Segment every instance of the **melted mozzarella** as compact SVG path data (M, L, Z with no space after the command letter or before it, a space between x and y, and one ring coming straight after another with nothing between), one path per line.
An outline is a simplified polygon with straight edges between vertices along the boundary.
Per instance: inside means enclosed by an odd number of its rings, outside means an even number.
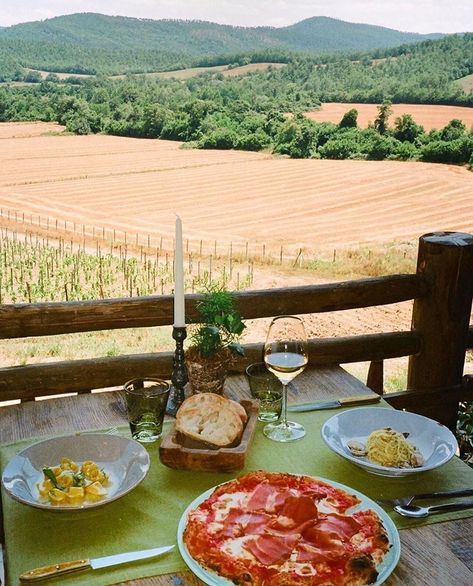
M230 539L224 542L221 547L221 550L225 553L235 558L241 559L245 559L255 561L254 556L247 550L243 546L244 542L249 539L251 539L251 536L244 536L238 538Z
M207 516L205 512L198 509L191 511L190 516L191 517L195 519L196 521L205 523L207 518Z
M241 509L245 506L248 499L248 494L243 492L234 493L223 495L214 503L213 503L212 507L215 513L214 520L218 523L223 521L226 517L231 509L235 508L239 508Z
M316 569L309 564L305 563L295 562L289 560L283 564L279 569L280 572L294 573L300 576L316 575L317 573Z
M317 508L320 513L322 513L327 514L336 512L339 513L339 511L332 501L329 497L327 497L317 502Z

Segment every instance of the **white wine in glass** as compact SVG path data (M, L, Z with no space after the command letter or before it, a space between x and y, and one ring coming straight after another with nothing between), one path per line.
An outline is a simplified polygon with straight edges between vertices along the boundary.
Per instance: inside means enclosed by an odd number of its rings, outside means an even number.
M300 318L293 316L278 316L271 321L264 349L264 360L267 368L279 379L283 386L283 401L281 419L277 422L266 425L263 432L267 437L273 440L283 442L293 441L302 438L305 434L305 430L302 425L287 420L287 384L303 371L308 361L307 338L303 322Z

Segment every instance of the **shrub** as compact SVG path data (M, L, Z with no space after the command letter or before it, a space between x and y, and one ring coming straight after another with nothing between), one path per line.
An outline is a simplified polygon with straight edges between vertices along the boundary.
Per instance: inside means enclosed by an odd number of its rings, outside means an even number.
M360 144L355 137L349 136L336 136L328 141L318 149L319 154L324 158L340 160L350 158L364 158L363 154L363 150L360 146Z
M28 71L24 77L24 81L28 83L38 83L42 81L42 77L40 72L38 71Z
M244 150L253 151L258 151L268 147L270 143L270 139L266 133L261 129L259 129L254 132L252 132L245 134L239 135L237 141L236 148Z
M473 153L473 138L464 136L465 137L448 142L439 140L424 144L421 148L421 156L422 160L431 162L460 164L469 162Z
M389 157L396 156L399 148L402 143L391 137L379 135L375 135L367 142L366 153L369 159L374 160L383 160Z
M237 136L233 130L223 127L222 128L218 128L200 137L198 144L200 148L217 149L232 149L237 145L238 141Z
M81 135L91 134L91 127L88 120L86 116L78 113L68 119L66 123L66 130L73 133Z
M440 132L440 136L442 141L452 141L461 138L465 134L466 128L465 124L461 120L457 119L452 119Z
M417 125L410 114L404 114L401 116L396 118L395 121L393 135L396 139L402 142L406 141L410 143L414 143L418 136L424 133L423 126Z
M402 160L417 159L419 156L419 151L415 145L409 142L405 141L406 142L400 142L396 145L395 152L387 157L391 160Z
M308 120L296 118L288 121L283 125L275 138L275 143L274 152L280 154L286 154L294 158L310 158L315 150L316 142L316 134L317 130L316 125Z
M357 126L358 111L357 110L353 108L346 112L339 123L339 128L356 128Z

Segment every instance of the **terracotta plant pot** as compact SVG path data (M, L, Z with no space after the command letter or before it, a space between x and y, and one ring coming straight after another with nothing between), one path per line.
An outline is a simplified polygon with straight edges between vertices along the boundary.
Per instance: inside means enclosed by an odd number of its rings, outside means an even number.
M231 353L227 350L222 351L217 354L210 357L202 357L191 348L186 353L186 363L189 381L192 393L212 392L213 393L222 394L229 366L232 361Z

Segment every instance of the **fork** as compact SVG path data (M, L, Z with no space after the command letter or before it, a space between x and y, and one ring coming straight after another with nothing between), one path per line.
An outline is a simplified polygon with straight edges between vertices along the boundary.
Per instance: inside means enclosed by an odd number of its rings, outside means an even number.
M459 489L455 490L424 493L415 494L393 499L378 499L376 502L382 505L392 507L401 505L404 506L411 504L416 499L420 500L425 499L440 499L454 497L469 496L473 496L473 488L471 489Z

